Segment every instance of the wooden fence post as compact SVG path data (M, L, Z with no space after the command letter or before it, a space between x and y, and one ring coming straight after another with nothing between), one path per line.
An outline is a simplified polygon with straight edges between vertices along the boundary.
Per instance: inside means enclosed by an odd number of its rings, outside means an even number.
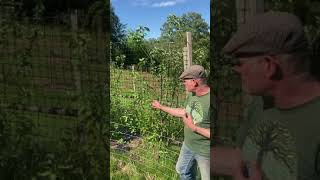
M77 55L73 57L71 57L72 61L73 71L73 75L75 79L75 83L77 94L80 94L82 89L81 80L81 74L80 61L81 63L80 57L77 57ZM74 40L75 42L78 38L78 14L77 10L72 10L71 14L70 15L71 26ZM73 48L77 48L78 44L76 44ZM71 49L71 51L75 51L75 49ZM73 55L75 54L73 53L72 53Z
M71 21L71 27L73 31L77 31L78 29L78 14L77 10L72 10L70 15Z
M188 52L186 51L188 51L187 48L188 47L183 47L183 58L184 70L188 68Z
M191 32L186 32L187 42L187 46L183 48L183 58L184 70L191 66L192 64L192 39Z
M236 0L237 19L237 23L238 27L242 24L246 23L247 19L257 14L265 12L264 11L264 0ZM253 98L252 96L246 93L243 93L242 96L241 103L244 104L248 104ZM245 106L245 111L247 111L247 106ZM246 117L246 113L243 113L244 117Z
M183 48L183 58L184 70L185 70L191 66L192 64L192 37L191 32L186 32L187 46ZM186 93L187 94L188 94L187 90Z
M191 32L187 32L186 34L187 38L187 54L188 66L189 68L192 64L192 36Z
M246 22L247 19L252 16L259 13L263 13L264 11L264 0L236 0L237 18L237 22L238 26Z

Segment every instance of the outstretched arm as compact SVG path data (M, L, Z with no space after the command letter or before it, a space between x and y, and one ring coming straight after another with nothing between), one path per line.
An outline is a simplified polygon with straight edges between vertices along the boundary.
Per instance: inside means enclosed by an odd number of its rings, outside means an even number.
M183 117L185 113L185 109L181 108L173 108L166 106L161 105L159 102L160 101L155 100L152 102L152 106L153 108L161 110L173 116L178 117Z

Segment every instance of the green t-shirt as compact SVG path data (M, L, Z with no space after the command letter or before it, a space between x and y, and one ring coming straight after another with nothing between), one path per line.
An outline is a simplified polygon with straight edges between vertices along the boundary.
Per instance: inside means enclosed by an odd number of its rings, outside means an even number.
M194 94L190 93L187 98L186 103L186 111L190 114L191 114L194 124L195 124L200 127L210 129L210 120L209 116L210 100L210 93L208 93L202 96L195 96ZM202 155L200 156L210 157L210 139L207 138L201 135L194 132L189 128L185 126L184 129L184 142L187 147L192 151L197 154Z
M257 117L263 110L263 101L262 97L258 96L254 96L248 95L247 94L243 97L245 97L244 102L245 102L244 107L243 120L241 123L240 127L237 131L236 138L236 144L239 148L240 147L242 146L250 128L250 126L254 125L256 120L258 119Z
M284 109L272 108L261 113L258 120L252 122L255 124L248 125L249 129L246 137L241 148L242 150L244 160L248 162L253 160L257 160L263 172L263 180L320 180L319 170L320 162L319 164L320 124L320 96L311 101L302 105L288 109Z

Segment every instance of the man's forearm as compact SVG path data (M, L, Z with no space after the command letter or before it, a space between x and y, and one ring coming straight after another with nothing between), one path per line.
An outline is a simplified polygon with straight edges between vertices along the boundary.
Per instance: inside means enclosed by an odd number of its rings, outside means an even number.
M213 174L222 175L227 175L232 176L237 172L238 172L242 162L241 153L240 149L236 148L228 147L211 147L211 161L212 163L211 170Z
M198 126L194 126L196 127L192 130L195 132L203 136L208 138L209 140L210 138L210 129L203 128Z
M181 117L185 115L185 109L179 108L173 108L165 106L163 106L161 105L159 109L165 112L166 112L171 115L177 117Z

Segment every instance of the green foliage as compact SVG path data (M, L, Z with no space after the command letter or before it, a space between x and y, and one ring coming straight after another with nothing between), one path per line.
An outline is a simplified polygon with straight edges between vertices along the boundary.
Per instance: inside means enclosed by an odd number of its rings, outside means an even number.
M125 50L126 49L121 48L125 43L126 29L125 31L126 26L120 22L120 21L119 17L115 14L114 7L112 6L111 5L109 15L110 13L110 31L111 31L109 47L110 49L110 62L115 64L116 66L120 67L124 67L124 66L126 62L125 57L127 56Z
M162 25L161 32L160 43L166 44L173 43L177 44L176 50L181 51L184 46L186 46L186 35L185 37L186 32L191 32L192 36L193 60L193 64L198 64L202 65L208 69L210 65L209 52L210 41L209 34L209 26L202 18L200 14L194 12L184 13L181 17L174 15L169 15L166 22ZM182 62L182 58L178 61Z
M99 30L103 30L103 32L107 32L109 27L110 21L108 17L109 13L109 8L110 2L107 0L100 0L98 1L94 1L90 6L88 9L86 17L86 25L91 27L92 29ZM111 9L110 13L114 12Z
M0 167L0 178L3 179L16 179L14 178L22 179L29 176L38 168L33 167L33 161L29 161L35 156L34 151L37 151L34 147L34 142L31 136L32 132L33 124L31 120L27 118L20 114L14 114L6 112L3 107L1 107L0 114L0 144L1 142L0 159L1 162ZM14 124L15 121L20 123L18 124ZM30 172L26 172L27 169Z
M161 38L165 39L171 42L176 40L178 39L182 40L185 32L191 32L193 36L193 39L196 41L209 35L209 27L207 23L203 20L200 14L194 12L191 12L184 14L180 17L175 15L170 15L167 17L167 21L162 25L161 32Z
M115 14L114 9L111 5L110 12L111 30L111 34L110 41L113 43L118 42L122 42L124 40L125 36L125 30L126 26L120 22L119 17Z
M164 63L161 63L161 61L166 61L167 57L169 57L169 52L165 49L160 47L154 46L149 53L149 59L141 59L138 65L140 67L148 67L149 65L149 69L153 74L157 75L164 74L165 72L165 68Z
M147 58L147 54L145 53L149 50L146 50L147 46L146 47L146 42L145 37L149 31L149 28L140 26L134 31L129 31L127 36L126 39L126 44L128 49L127 54L127 58L125 64L130 65L139 63L139 59L143 58Z
M173 141L181 138L182 124L176 119L159 112L152 109L151 104L152 100L157 98L157 94L148 87L149 82L147 82L138 72L130 72L114 69L113 68L112 72L116 78L111 80L111 108L110 112L112 121L111 126L112 137L116 139L122 138L125 136L145 136L150 137L149 141L158 141L160 140L172 142L166 138L171 136ZM134 77L131 91L123 92L124 87L121 87L121 77L125 77L123 73L128 73L125 75ZM128 90L128 87L124 88Z
M100 92L102 91L101 87L93 87L89 89L81 94L79 101L80 106L77 126L70 132L72 135L72 139L66 138L63 142L65 149L60 150L57 154L64 158L57 158L56 166L60 167L60 169L54 169L58 177L63 177L67 179L99 179L107 177L106 164L108 161L108 147L106 139L108 139L106 132L106 126L104 126L107 122L106 116L107 112L105 102L106 96L105 92Z
M34 19L41 20L44 14L45 10L45 8L43 0L36 0L36 4L34 8L33 9Z
M122 54L120 54L120 55L115 57L115 63L117 66L118 67L123 68L126 60L126 55Z
M142 58L148 59L148 49L147 43L145 39L145 37L149 31L150 30L146 27L138 26L140 27L135 30L130 30L127 35L122 41L118 42L111 42L111 62L113 62L115 66L121 67L125 67L129 65L138 64Z
M79 85L76 91L65 91L65 97L68 97L69 104L77 104L72 108L76 108L77 113L72 114L77 121L72 127L63 127L55 137L42 137L41 130L39 124L46 124L42 122L47 120L48 114L44 115L37 112L28 112L30 104L38 109L43 107L34 100L35 97L40 97L47 100L51 98L44 93L36 89L35 79L39 76L38 72L35 67L39 68L39 64L38 53L43 53L41 50L35 52L39 46L39 42L43 34L43 29L36 25L32 24L26 24L14 20L1 19L0 40L0 46L4 49L14 39L16 44L14 53L10 52L10 56L1 57L5 64L11 65L10 71L2 71L2 75L7 76L0 85L8 89L5 95L9 102L1 101L0 116L0 143L1 147L0 154L0 179L30 179L34 180L49 179L103 179L107 177L108 147L107 142L108 138L107 119L107 92L104 87L104 82L93 83L87 82L80 72L81 65L91 71L89 61L89 53L88 49L90 41L90 36L88 32L83 32L72 36L66 33L71 40L70 47L73 51L72 58L74 77ZM68 106L62 103L67 101L58 99L58 93L51 97L63 108ZM61 115L55 120L66 121L71 119ZM50 131L52 127L48 123L45 132ZM106 62L94 62L94 65L100 65ZM55 106L46 101L45 106ZM60 28L55 27L54 33ZM58 121L51 124L57 125ZM54 39L52 44L57 43ZM47 66L44 71L49 69Z
M214 92L217 96L219 101L221 102L222 98L228 97L233 98L239 94L240 88L238 84L235 84L238 80L235 75L231 68L230 59L224 56L221 51L224 46L228 41L233 33L236 29L236 19L235 2L211 1L211 12L213 12L211 15L211 19L215 19L211 25L212 30L211 37L211 41L214 42L211 46L211 53L211 60L215 63L211 63L212 77L211 75L210 83L214 89L213 93Z
M183 70L183 47L186 46L185 32L189 31L193 33L193 64L201 64L209 70L209 35L208 26L198 13L189 13L179 17L172 15L168 16L167 22L163 25L162 34L159 39L146 39L149 28L140 26L135 30L129 31L124 41L120 42L112 42L111 47L111 60L112 64L111 69L111 107L110 111L111 127L111 139L125 147L136 139L142 139L147 141L151 145L142 147L144 150L166 154L173 160L163 164L171 164L167 171L173 171L175 166L170 166L176 162L177 155L173 155L166 151L157 149L153 145L163 145L163 148L168 148L182 141L183 137L183 126L182 122L166 113L156 110L151 107L152 100L158 99L162 103L172 107L182 107L185 96L185 90L178 78ZM114 178L123 179L173 179L178 178L174 171L174 176L164 177L167 173L158 174L161 169L155 161L144 161L143 158L161 161L158 156L149 156L148 152L141 152L139 147L123 153L115 152L111 152L111 172L117 172L110 175ZM128 65L135 65L134 71L124 70ZM132 157L137 157L132 163L130 159ZM152 176L145 176L149 174Z
M127 42L129 45L130 46L139 46L139 44L143 43L145 41L145 37L149 31L150 31L148 27L139 26L135 31L129 31L127 37Z
M182 49L186 43L186 39L185 34L187 31L192 32L193 42L193 64L201 64L209 69L210 60L209 57L209 48L210 44L209 31L208 32L209 27L207 23L203 20L200 14L194 13L187 13L179 17L175 15L169 15L166 22L163 25L161 29L161 37L156 40L146 40L145 38L150 28L140 26L134 31L130 30L127 35L125 41L117 42L112 42L111 47L111 61L115 63L119 67L125 67L132 64L138 65L139 69L151 72L159 73L159 71L168 72L171 70L180 70L183 65L183 60ZM170 76L175 73L180 74L181 72L174 71L176 72L170 74Z

